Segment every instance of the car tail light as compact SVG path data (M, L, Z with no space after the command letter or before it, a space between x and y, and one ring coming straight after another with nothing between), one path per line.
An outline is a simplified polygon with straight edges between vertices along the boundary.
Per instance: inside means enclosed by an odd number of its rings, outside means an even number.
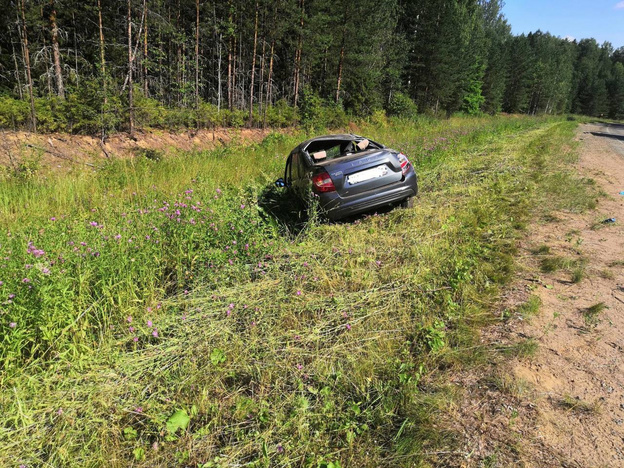
M313 191L319 193L331 192L336 190L332 180L329 175L325 170L317 174L312 177Z
M406 155L402 153L399 153L398 157L403 175L405 176L410 168L411 164Z

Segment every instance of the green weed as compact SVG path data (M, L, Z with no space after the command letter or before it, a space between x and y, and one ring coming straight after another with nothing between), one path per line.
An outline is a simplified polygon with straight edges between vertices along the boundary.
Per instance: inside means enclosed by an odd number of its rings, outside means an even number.
M559 402L559 405L563 408L567 410L572 411L579 413L585 413L594 414L600 411L601 403L597 400L591 403L584 401L577 397L573 397L566 393Z
M527 301L517 307L516 312L517 314L526 319L537 315L542 303L540 298L535 295L531 295Z
M599 317L602 312L608 308L604 302L600 302L589 307L583 310L582 314L585 321L588 326L596 326L599 321Z

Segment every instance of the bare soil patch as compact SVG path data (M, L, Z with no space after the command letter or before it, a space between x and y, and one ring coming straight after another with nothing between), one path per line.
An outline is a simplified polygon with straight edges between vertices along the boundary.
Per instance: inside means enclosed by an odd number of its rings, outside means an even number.
M542 300L539 314L530 317L521 316L486 330L483 335L483 343L503 349L515 343L538 343L537 350L532 355L494 366L481 375L459 374L454 383L466 389L464 395L450 414L451 424L461 435L464 448L447 462L454 466L592 467L624 467L624 237L624 166L624 129L621 125L581 125L577 139L581 140L581 155L577 168L581 176L593 179L607 195L598 201L598 209L583 214L555 213L553 218L538 222L529 229L529 235L521 244L519 254L523 267L514 286L507 294L505 309L512 310L532 295ZM575 265L575 270L557 267L562 264ZM614 217L616 222L602 222Z
M27 132L0 131L0 165L7 167L16 166L26 159L39 158L42 165L51 168L66 168L76 164L80 165L89 164L96 165L109 157L129 157L136 154L137 150L146 149L161 151L179 150L192 151L208 150L237 140L243 142L259 142L270 133L271 129L244 129L220 128L213 130L186 131L178 133L155 130L137 131L132 139L127 133L120 133L109 136L103 140L98 137L82 135L54 134L35 134Z

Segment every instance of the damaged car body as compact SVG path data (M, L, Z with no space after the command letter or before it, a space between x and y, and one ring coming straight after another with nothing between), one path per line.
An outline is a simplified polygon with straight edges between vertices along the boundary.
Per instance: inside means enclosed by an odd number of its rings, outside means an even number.
M322 212L331 220L337 220L392 205L410 206L418 192L417 176L413 167L405 154L368 139L354 134L338 134L322 136L308 140L295 147L288 157L283 178L276 180L277 187L286 187L297 197L304 202L309 199L310 193L318 196Z

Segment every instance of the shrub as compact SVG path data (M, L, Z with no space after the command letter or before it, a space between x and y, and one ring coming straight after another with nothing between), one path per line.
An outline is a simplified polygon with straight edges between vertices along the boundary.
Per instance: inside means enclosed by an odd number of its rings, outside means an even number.
M30 109L27 101L15 99L8 96L0 96L0 128L11 128L15 130L23 126L30 121Z
M323 100L309 87L307 86L303 88L300 104L299 117L300 123L306 130L322 128L326 126L323 104Z
M411 119L417 117L417 106L412 99L408 96L400 92L397 92L392 95L387 107L387 112L389 116L394 116L407 118Z
M294 125L295 123L296 117L294 108L289 105L285 99L281 99L272 106L269 106L266 110L266 122L268 126L273 127L282 128Z
M233 110L227 110L223 111L224 113L224 123L228 126L238 128L242 127L245 125L247 114L245 111L235 109Z
M171 109L167 109L158 101L154 99L146 97L141 93L137 91L134 103L135 119L135 125L139 127L147 126L148 127L156 127L161 128L172 123L174 127L178 119L170 117Z
M223 125L223 113L219 111L217 107L213 104L204 102L200 102L198 108L195 112L197 126L201 128L213 128L217 126Z

